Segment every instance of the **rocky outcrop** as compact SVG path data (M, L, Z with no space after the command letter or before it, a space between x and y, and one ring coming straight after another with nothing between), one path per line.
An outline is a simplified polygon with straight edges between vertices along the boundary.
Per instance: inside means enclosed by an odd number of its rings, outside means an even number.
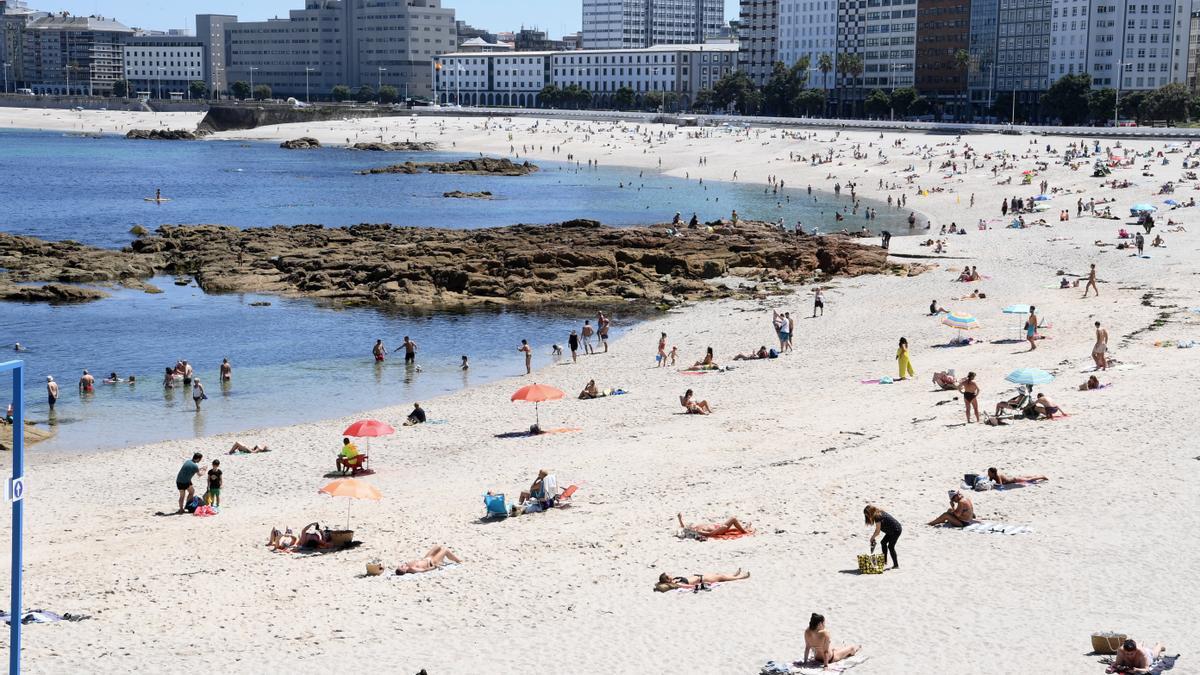
M469 192L465 192L456 190L454 191L446 192L442 193L444 198L464 199L474 199L489 200L493 198L493 194L489 191Z
M423 306L540 306L548 303L590 305L629 302L657 305L747 293L721 284L720 277L738 277L759 282L758 287L823 279L830 275L920 272L919 268L889 264L886 251L843 236L796 236L767 223L741 222L736 228L718 224L710 228L673 230L665 226L610 228L593 221L579 220L552 225L522 225L474 230L453 230L366 224L343 228L325 228L318 225L241 229L225 226L164 226L119 252L85 248L70 242L53 243L0 234L0 267L23 280L53 280L60 276L109 280L129 285L128 275L143 278L157 274L190 275L205 292L263 292L322 298L353 304Z
M40 286L11 286L0 284L0 299L8 301L23 302L45 302L53 304L68 304L88 302L108 297L108 294L100 290L78 286L68 286L53 284L48 284Z
M280 147L284 149L311 149L320 148L321 144L318 139L310 137L302 137L297 139L287 140L281 143Z
M26 446L52 438L55 433L50 430L27 422L24 427L23 436L24 442ZM13 443L13 426L0 420L0 450L5 451L11 451Z
M198 137L194 132L186 130L172 130L168 129L164 130L156 129L152 130L136 129L128 131L125 137L128 139L149 140L196 140Z
M475 158L461 160L457 162L407 162L403 164L365 170L358 173L363 174L400 174L441 173L471 175L521 176L536 172L539 168L527 161L520 164L515 163L506 158Z
M349 146L349 149L365 151L388 152L427 152L436 150L436 144L432 142L405 141L392 143L380 142L360 142Z

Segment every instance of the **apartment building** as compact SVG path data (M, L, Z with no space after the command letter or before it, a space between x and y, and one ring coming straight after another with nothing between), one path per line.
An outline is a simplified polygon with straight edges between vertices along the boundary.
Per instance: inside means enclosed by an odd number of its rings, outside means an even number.
M667 44L702 44L708 37L718 35L724 26L724 0L582 0L582 45L584 49L635 49Z
M440 55L436 59L438 100L447 103L460 102L464 105L494 105L532 107L538 106L541 89L551 84L561 88L577 85L591 93L594 107L612 107L617 91L624 87L633 90L636 99L652 92L672 93L679 107L690 106L700 90L710 88L718 79L737 69L737 45L730 43L719 44L661 45L644 49L570 50L548 52L484 53L456 53Z
M957 103L965 105L964 95L967 90L967 73L972 64L969 59L970 12L971 0L919 0L917 12L917 28L915 62L915 87L924 96L943 105ZM960 61L960 54L967 56L966 62Z
M216 96L228 92L228 81L226 77L227 64L226 27L237 22L237 15L201 14L195 16L195 36L201 41L204 51L204 71L201 79L209 84L210 91Z
M756 85L762 86L769 80L775 63L779 61L780 29L780 0L740 0L738 68L746 73Z
M828 54L832 62L836 61L838 49L836 44L838 21L838 0L779 0L778 30L779 34L778 60L790 66L805 57L809 57L810 69L816 69L822 54ZM809 72L809 85L827 90L833 83L833 72L827 76L817 71Z
M130 81L134 91L149 92L156 98L166 98L173 94L187 95L189 84L193 81L205 81L205 46L200 38L160 36L135 36L126 39L123 51L124 78Z
M96 16L77 16L62 13L37 17L25 23L21 31L22 45L22 60L21 79L37 94L110 95L114 81L123 78L123 44L135 31L114 19Z

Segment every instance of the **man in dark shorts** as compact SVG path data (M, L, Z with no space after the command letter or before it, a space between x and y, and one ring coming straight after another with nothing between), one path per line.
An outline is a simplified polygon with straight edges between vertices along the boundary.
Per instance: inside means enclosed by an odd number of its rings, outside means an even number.
M179 503L177 513L181 514L184 513L186 503L194 497L194 488L192 484L193 477L201 471L199 463L202 459L202 454L197 451L190 460L184 462L177 475L176 482L176 486L179 491Z
M414 403L414 408L410 413L403 424L405 426L413 426L417 424L425 423L427 420L426 414L419 402Z
M415 355L417 348L415 341L410 340L409 336L404 336L402 345L395 350L404 349L405 351L405 355L404 359L406 364L410 364L415 362Z
M53 376L47 375L47 394L49 407L52 412L54 410L59 394L59 389L58 384L54 381Z

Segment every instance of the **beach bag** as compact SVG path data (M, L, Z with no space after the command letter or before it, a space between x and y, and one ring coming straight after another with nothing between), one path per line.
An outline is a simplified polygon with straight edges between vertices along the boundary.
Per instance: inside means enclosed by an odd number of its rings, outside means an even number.
M886 561L886 556L883 554L859 554L857 557L858 569L861 574L882 574Z
M779 356L778 352L774 349L770 349L768 353L768 358L769 358L773 359L778 357Z
M198 496L194 496L185 504L185 511L189 513L195 513L197 509L203 505L203 500Z
M494 495L484 495L484 502L488 516L499 517L503 518L508 516L508 510L505 504L505 494L498 494Z
M1124 633L1108 632L1100 632L1091 634L1091 640L1093 652L1097 654L1116 654L1127 637Z

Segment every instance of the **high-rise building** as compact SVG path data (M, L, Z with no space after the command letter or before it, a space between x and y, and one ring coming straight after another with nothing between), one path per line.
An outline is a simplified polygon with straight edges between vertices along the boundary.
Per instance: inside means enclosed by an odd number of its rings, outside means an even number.
M1185 83L1188 77L1189 38L1193 0L1167 0L1145 5L1109 0L1056 0L1051 10L1048 85L1066 74L1087 73L1092 76L1094 87L1109 87L1124 90L1150 90L1172 83Z
M688 44L703 43L707 37L718 34L724 25L724 0L582 0L582 40L584 49L633 49L665 44Z
M1192 11L1190 17L1190 25L1187 54L1187 86L1195 93L1200 87L1200 11Z
M780 0L740 0L739 39L739 49L738 64L739 70L746 73L755 84L761 86L769 80L775 63L779 60L780 28L779 20L780 8Z
M110 95L114 81L123 78L123 42L134 33L132 29L111 18L95 16L82 17L61 13L34 19L25 24L22 31L22 78L36 93L90 95Z
M852 55L861 61L862 73L840 72L837 77L840 100L861 100L873 89L889 90L914 86L917 0L892 0L885 6L886 0L838 0L838 29L836 65L840 71L845 58Z
M168 98L175 93L188 98L190 82L205 81L205 45L199 38L163 36L134 36L126 39L123 51L124 78L130 82L135 92L148 92L155 98Z
M836 45L838 10L838 0L779 0L779 60L790 66L805 57L809 59L810 69L817 68L821 55L826 53L830 58L831 64L835 60L837 49ZM827 89L832 83L832 71L828 76L819 72L809 72L808 82L811 87Z
M226 77L226 57L227 53L226 36L226 26L237 23L237 17L232 15L202 14L195 17L196 26L194 35L203 43L205 53L203 79L207 83L214 96L223 95L228 91L228 83Z
M458 44L453 8L443 8L440 0L306 0L304 9L290 11L289 18L226 24L226 80L269 85L276 96L328 95L334 86L343 84L351 87L393 85L401 94L431 96L433 56L455 50Z
M1053 0L1001 0L998 18L997 56L994 86L996 92L1009 92L1020 106L1035 106L1041 93L1048 86L1051 18Z
M921 0L918 4L915 61L915 87L922 95L939 104L953 104L965 115L968 72L971 66L969 47L971 0Z
M47 16L46 12L37 12L29 9L21 2L14 0L0 0L0 71L3 71L3 78L0 83L6 83L10 92L19 87L27 86L24 76L23 57L23 32L26 25L36 19Z

